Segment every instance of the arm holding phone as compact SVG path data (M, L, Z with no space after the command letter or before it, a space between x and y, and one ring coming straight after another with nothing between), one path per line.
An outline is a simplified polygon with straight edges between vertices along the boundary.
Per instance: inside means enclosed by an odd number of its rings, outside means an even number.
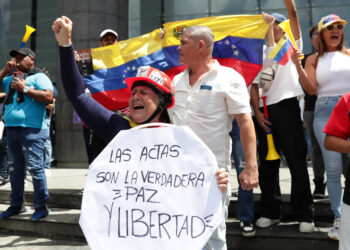
M14 58L13 58L7 62L5 66L0 72L0 83L3 83L2 82L2 81L10 72L15 70L16 68L16 62ZM2 85L2 84L0 84L0 92L3 92Z
M14 89L20 93L23 93L30 97L39 102L46 103L51 103L53 98L53 91L48 89L40 90L41 89L36 89L32 86L27 86L22 74L18 74L23 72L14 72L13 80L11 84L11 88Z

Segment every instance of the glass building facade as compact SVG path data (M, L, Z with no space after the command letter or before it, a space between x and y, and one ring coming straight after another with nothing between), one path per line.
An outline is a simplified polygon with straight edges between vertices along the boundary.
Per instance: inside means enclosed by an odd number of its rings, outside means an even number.
M56 48L56 42L51 30L52 20L58 16L58 1L48 0L0 0L0 61L1 67L10 59L9 52L11 50L19 47L25 32L25 24L36 28L36 32L33 33L25 46L33 49L37 55L36 65L40 67L47 67L53 81L56 81L56 59L57 55Z
M160 27L165 22L212 16L238 14L257 14L263 12L269 13L276 12L287 14L284 6L283 1L267 0L190 0L129 0L128 20L129 22L129 38L141 35ZM6 61L10 59L8 53L12 48L17 48L20 44L25 31L25 25L27 24L36 28L37 30L29 40L26 46L30 47L37 52L37 65L48 69L53 80L56 81L56 64L57 60L56 43L51 31L51 25L54 19L58 16L59 10L59 0L0 0L0 64L4 65ZM309 43L308 30L311 25L317 23L321 17L327 14L334 13L347 20L350 20L350 0L295 0L297 7L300 20L304 44L304 52L308 54L311 50ZM345 30L348 42L350 38L350 25L347 25ZM79 0L83 3L89 0Z

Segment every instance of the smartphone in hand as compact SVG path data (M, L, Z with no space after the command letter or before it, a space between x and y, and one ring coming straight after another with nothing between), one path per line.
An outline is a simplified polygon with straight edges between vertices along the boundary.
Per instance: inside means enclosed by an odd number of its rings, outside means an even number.
M17 72L13 72L13 77L15 77L21 80L23 80L23 75L21 71L15 71Z

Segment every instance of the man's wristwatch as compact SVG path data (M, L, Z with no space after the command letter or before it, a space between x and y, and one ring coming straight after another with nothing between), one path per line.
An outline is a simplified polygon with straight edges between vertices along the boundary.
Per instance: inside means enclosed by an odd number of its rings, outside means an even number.
M29 90L30 89L32 88L28 86L25 86L23 89L23 93L25 93L26 94Z

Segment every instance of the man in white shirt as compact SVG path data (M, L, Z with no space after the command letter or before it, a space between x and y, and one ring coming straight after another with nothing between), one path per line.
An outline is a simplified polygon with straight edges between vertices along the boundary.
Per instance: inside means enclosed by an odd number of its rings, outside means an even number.
M246 190L250 190L258 186L258 175L256 153L256 140L249 102L249 98L245 82L242 76L234 70L230 68L222 66L215 60L212 57L214 38L212 31L208 27L202 26L193 26L186 29L182 35L181 43L178 49L180 57L180 62L187 66L186 70L175 77L173 81L175 86L175 106L169 110L170 116L174 124L179 125L187 125L198 135L215 154L219 168L224 167L229 171L231 166L230 158L231 152L231 141L229 135L232 125L232 121L235 116L240 128L240 134L246 160L246 167L239 176L242 188ZM223 196L223 212L225 216L221 224L213 234L207 245L207 249L227 249L226 244L226 229L225 220L228 214L228 207L230 194L231 190L228 187L226 192Z

